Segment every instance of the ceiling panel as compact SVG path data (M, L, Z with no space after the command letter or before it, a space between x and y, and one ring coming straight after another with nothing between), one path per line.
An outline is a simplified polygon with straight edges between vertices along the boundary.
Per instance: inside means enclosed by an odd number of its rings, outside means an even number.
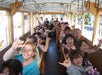
M16 2L21 1L23 1L23 4L21 8L22 10L26 10L36 12L36 11L41 12L51 12L49 11L53 12L57 11L55 12L69 12L70 11L75 12L82 11L82 5L84 5L84 1L90 1L88 0L0 0L0 4L1 2L0 6L4 5L2 4L9 5ZM90 0L91 2L95 2L95 0ZM99 0L101 1L102 1L102 0Z

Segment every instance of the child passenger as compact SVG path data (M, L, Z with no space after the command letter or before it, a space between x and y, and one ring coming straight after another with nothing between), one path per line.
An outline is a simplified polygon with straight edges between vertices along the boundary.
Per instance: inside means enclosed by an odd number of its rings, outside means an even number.
M0 69L0 75L22 75L22 72L23 68L22 64L19 60L15 59L10 59L6 61L1 64Z

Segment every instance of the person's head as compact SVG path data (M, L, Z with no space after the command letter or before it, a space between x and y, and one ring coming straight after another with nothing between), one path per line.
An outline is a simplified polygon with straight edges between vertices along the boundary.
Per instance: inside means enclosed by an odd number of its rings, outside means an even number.
M36 44L30 42L26 42L24 45L24 47L22 49L22 55L24 60L29 60L34 59L34 58L36 55Z
M60 18L60 21L64 20L62 19L64 18Z
M43 20L43 17L40 17L41 20Z
M39 32L35 33L32 34L34 35L37 39L40 34L41 36L41 33Z
M28 42L37 43L37 37L36 39L35 35L32 35L28 36L25 42Z
M65 43L71 45L75 44L74 43L74 39L73 35L69 34L67 35L66 35L64 39L65 39Z
M63 23L68 26L70 24L67 22Z
M87 52L88 51L90 47L89 43L85 40L80 40L79 47L79 48L81 51L82 52Z
M22 75L22 72L23 68L22 64L19 60L15 59L10 59L5 62L9 62L9 66L7 67L9 67L9 71L10 71L9 75Z
M57 17L56 20L57 21L59 21Z
M71 59L72 63L80 67L81 65L82 67L82 60L83 62L82 56L80 52L81 51L76 50L72 50L69 55L70 59Z
M46 37L42 35L39 35L38 38L37 42L40 44L41 44L45 43L46 39Z
M45 31L44 27L40 27L39 32L42 34L44 34Z
M3 62L0 66L0 74L3 74L8 75L9 74L9 70L8 65L10 63L6 62Z
M6 61L2 64L2 68L5 68L3 69L2 70L2 74L7 75L22 75L22 72L23 68L22 64L19 60L15 59L10 59Z
M73 35L75 39L79 40L81 37L81 30L79 29L74 29L73 31Z
M72 34L72 31L70 27L68 26L66 26L64 32L65 35L70 34Z

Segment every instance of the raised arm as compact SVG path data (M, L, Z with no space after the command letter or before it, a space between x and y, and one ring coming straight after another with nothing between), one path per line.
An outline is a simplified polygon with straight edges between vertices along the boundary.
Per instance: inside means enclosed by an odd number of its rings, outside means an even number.
M69 58L67 59L62 63L60 62L58 63L66 67L67 68L69 68L71 66L71 62Z
M66 25L61 24L61 30L59 40L62 40L63 38L64 31L66 27Z
M3 57L4 62L5 61L13 57L17 50L17 48L22 47L23 47L23 41L22 41L18 39L14 41L11 47L8 51L6 51Z
M45 46L41 45L40 47L43 52L47 52L49 44L50 39L47 35L46 42Z

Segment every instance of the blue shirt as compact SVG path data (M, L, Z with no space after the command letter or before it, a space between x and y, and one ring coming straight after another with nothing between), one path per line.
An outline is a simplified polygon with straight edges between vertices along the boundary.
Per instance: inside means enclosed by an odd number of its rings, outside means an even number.
M23 66L23 68L22 75L40 75L40 72L38 67L35 61L33 60L31 63L25 66ZM13 57L21 61L22 62L23 62L23 58L22 55L16 55Z
M67 68L67 71L68 75L86 75L85 72L85 71L83 67L79 67L73 64L71 66Z

